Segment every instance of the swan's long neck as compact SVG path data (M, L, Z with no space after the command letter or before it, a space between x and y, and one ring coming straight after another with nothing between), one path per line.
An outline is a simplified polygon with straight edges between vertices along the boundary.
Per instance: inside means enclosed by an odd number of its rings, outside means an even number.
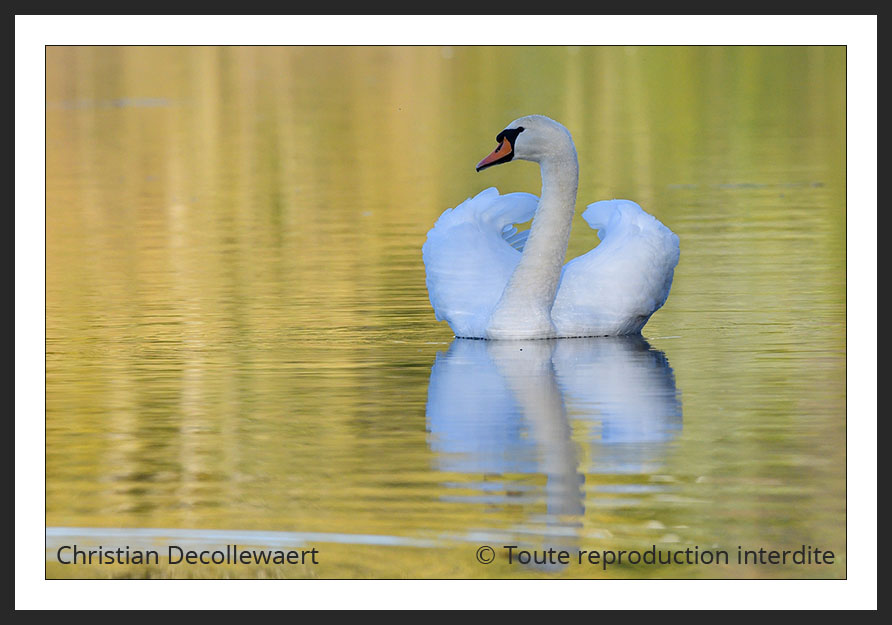
M578 163L575 149L570 141L568 148L544 156L539 160L542 178L542 189L539 203L521 259L510 279L491 318L488 330L489 338L545 338L555 334L550 314L561 276L574 214L578 181Z

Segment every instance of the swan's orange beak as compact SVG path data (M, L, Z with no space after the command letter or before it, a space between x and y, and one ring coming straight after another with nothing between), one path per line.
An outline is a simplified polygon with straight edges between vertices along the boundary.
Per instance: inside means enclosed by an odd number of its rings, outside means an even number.
M499 145L494 151L479 162L476 167L476 171L480 171L485 168L498 163L509 160L513 152L513 147L509 139L506 137L501 140Z

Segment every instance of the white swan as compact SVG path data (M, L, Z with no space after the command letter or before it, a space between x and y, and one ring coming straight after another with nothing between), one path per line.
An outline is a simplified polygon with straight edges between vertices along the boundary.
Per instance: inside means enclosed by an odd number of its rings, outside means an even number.
M447 321L458 338L517 339L638 334L654 312L666 302L679 256L679 237L631 200L600 201L588 206L582 217L597 232L601 242L594 249L564 265L575 205L578 182L577 154L570 133L562 124L540 114L515 119L495 138L499 146L477 165L477 171L517 158L540 164L542 180L541 199L527 193L500 194L492 187L452 209L447 209L429 232L422 250L430 299L437 319ZM530 229L519 234L513 225L534 218Z

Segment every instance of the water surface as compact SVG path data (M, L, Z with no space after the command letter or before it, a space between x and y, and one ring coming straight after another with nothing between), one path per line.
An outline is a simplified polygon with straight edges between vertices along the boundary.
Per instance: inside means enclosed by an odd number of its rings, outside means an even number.
M48 577L833 577L845 577L845 49L840 47L584 47L52 48L47 49L46 496ZM587 203L616 197L633 199L679 234L682 252L670 298L637 338L535 342L516 346L453 339L448 326L435 321L425 287L420 245L439 214L486 187L539 193L538 171L526 162L473 172L507 122L527 113L544 113L567 125L579 150L581 181L569 257L586 252L598 239L579 216ZM317 567L63 566L55 560L57 545L162 545L178 541L196 545L317 545L324 559ZM834 566L715 565L522 567L506 564L501 545L590 550L791 549L812 545L838 554ZM496 547L496 562L481 565L474 556L481 544Z

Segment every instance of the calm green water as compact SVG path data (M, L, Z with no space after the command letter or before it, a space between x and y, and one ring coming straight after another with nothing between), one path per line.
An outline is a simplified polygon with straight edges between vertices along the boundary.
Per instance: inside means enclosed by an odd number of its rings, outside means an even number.
M560 47L52 48L47 49L46 488L48 577L769 577L846 577L845 442L845 48L564 48ZM529 162L473 172L507 122L528 112L550 115L572 130L582 175L569 257L588 251L598 240L578 215L588 202L619 197L634 199L680 235L682 252L670 298L637 339L542 341L515 350L484 341L454 341L448 326L435 321L425 287L420 245L439 214L486 187L539 192L538 170ZM214 549L232 543L259 548L318 548L319 565L61 565L59 545ZM728 551L731 563L593 566L576 561L576 551L646 550ZM737 549L795 550L805 545L835 552L833 565L737 565ZM575 558L568 566L509 565L503 546L567 549ZM474 556L480 545L495 547L496 562L481 565Z

